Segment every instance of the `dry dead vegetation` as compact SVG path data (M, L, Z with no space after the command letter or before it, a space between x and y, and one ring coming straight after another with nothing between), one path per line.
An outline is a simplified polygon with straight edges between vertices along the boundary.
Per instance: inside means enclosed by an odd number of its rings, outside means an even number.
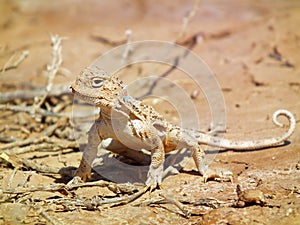
M82 146L73 138L76 127L71 119L73 98L68 85L53 82L60 76L69 77L70 71L62 66L63 58L62 47L66 39L57 35L50 35L50 41L43 41L41 45L51 44L51 49L47 48L49 59L46 68L37 64L38 72L47 76L46 85L37 87L31 84L29 79L18 83L11 80L19 79L23 69L22 64L26 64L32 46L24 44L21 48L12 50L7 47L1 47L2 66L0 70L0 159L1 163L0 170L1 183L0 196L0 223L9 224L164 224L300 224L300 173L299 128L288 145L259 151L241 152L222 151L211 166L223 168L228 168L234 172L234 183L211 181L204 184L193 166L189 164L177 175L164 179L163 189L144 194L143 185L126 183L122 184L113 183L96 174L91 182L83 183L79 180L71 180L73 171L78 165L81 155L80 150ZM178 35L171 32L165 35L171 41L204 54L208 62L218 60L215 71L225 73L220 79L228 107L233 119L228 118L229 131L241 132L236 138L244 139L243 133L253 138L251 131L260 130L272 136L278 132L264 126L270 122L268 118L258 123L253 122L278 108L288 108L299 117L300 78L299 55L294 53L295 49L299 50L300 30L291 25L284 28L284 24L290 24L295 18L299 18L299 4L295 2L296 8L286 3L285 12L288 18L272 9L260 21L240 23L233 20L223 24L230 28L217 27L206 32L197 30L197 23L191 24L192 32L188 28L199 7L199 0L189 4L190 11L181 17L181 28L174 28ZM130 41L131 35L123 39L115 35L102 35L88 33L88 41L95 41L99 44L111 47ZM221 59L217 55L237 45L242 46L246 41L248 46ZM15 26L10 15L5 15L6 20L1 24L3 32ZM279 36L271 46L267 45L270 31ZM202 104L199 93L194 90L189 90L194 101ZM254 4L254 8L260 12L266 9L271 3L266 1L259 7ZM136 1L136 7L141 11L145 10L145 1ZM172 68L161 72L162 76L169 76L174 72ZM255 103L262 112L258 116L255 110L249 110ZM239 60L235 60L229 57L239 57L250 50L250 54ZM275 101L273 106L268 106L265 102L275 99L285 99ZM145 23L150 23L148 29L154 31L158 29L145 19ZM262 32L258 39L254 34L257 29ZM181 7L183 3L175 1L174 5ZM275 8L285 4L279 0ZM32 78L41 83L40 76ZM208 8L215 7L217 3L211 3ZM7 82L4 78L7 73L10 77ZM268 76L270 69L275 77ZM3 7L10 4L1 1ZM240 112L244 110L249 113L244 115ZM3 45L8 39L1 39ZM199 42L206 45L199 48ZM240 72L243 76L233 76ZM277 23L272 22L270 18L275 19ZM206 10L207 15L213 11ZM136 30L144 28L137 26ZM236 78L238 83L232 83Z

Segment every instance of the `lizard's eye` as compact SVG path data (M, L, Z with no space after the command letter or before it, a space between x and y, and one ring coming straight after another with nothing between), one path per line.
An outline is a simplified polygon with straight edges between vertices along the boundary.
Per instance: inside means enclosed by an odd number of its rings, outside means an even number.
M92 81L92 87L96 88L101 86L103 81L102 79L98 78L93 78Z

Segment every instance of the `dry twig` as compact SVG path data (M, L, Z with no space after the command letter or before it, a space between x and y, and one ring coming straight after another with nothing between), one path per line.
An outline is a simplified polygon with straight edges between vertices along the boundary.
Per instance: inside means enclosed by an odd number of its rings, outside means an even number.
M0 72L5 72L5 71L17 68L26 58L29 54L29 51L27 50L23 50L17 59L14 62L13 59L15 58L15 54L13 54L10 58L5 64L3 67L4 68L0 68Z
M0 103L3 103L12 101L16 99L27 100L32 99L37 96L40 96L45 93L45 88L38 87L40 88L37 88L29 90L21 90L10 92L0 93ZM48 97L59 96L67 94L71 94L70 87L64 84L62 85L54 85L48 94Z
M179 209L183 212L184 216L188 218L190 215L190 213L188 209L180 202L174 198L168 195L161 193L160 192L160 196L161 196L169 203L173 204Z
M132 37L132 31L129 29L128 28L125 32L125 35L127 39L126 46L125 50L122 55L122 59L121 64L125 64L124 63L128 57L128 56L131 52L132 51L131 47L130 43L131 45Z
M53 225L57 225L62 223L58 223L44 211L40 210L42 211L38 214L40 215L44 218L50 223Z
M23 140L11 143L1 145L0 148L0 150L6 149L10 149L14 147L18 147L27 145L40 143L43 142L49 142L49 136L51 136L56 129L66 125L67 121L67 118L63 117L62 117L54 124L50 126L46 129L40 134L39 133L38 137L33 137Z
M35 105L34 107L39 109L44 102L53 86L53 81L63 61L62 58L62 52L61 54L62 48L61 43L64 38L57 35L52 35L50 36L52 47L52 60L50 64L50 65L47 66L48 78L45 94L43 96Z
M181 202L170 196L162 193L161 191L159 194L160 197L157 199L158 198L152 199L148 199L150 200L144 201L133 205L136 206L145 206L161 204L172 204L176 206L184 215L188 219L191 213L190 212Z
M195 0L193 7L193 9L183 18L182 22L181 29L178 36L174 42L176 42L180 39L185 35L188 24L190 21L195 15L199 7L200 1L201 0Z
M126 43L126 42L125 38L124 40L114 41L100 35L93 34L92 33L91 38L104 44L107 44L112 46L116 46L121 45Z
M37 114L45 116L59 117L63 117L70 116L66 113L57 113L53 112L40 108L38 108L36 109L31 106L26 106L10 105L0 104L0 110L7 110L19 112L24 112L28 113L32 115Z
M66 149L70 149L79 148L79 146L77 142L75 141L66 141L60 142L59 140L55 141L55 142L50 139L46 140L52 143L44 143L26 146L21 148L19 147L8 150L10 153L18 154L22 154L39 150L47 150L56 151Z
M111 207L118 205L124 205L129 203L137 199L145 193L147 192L148 188L144 187L146 188L143 188L137 192L129 195L125 195L120 197L109 198L105 199L100 198L97 196L89 199L75 198L71 198L73 199L67 198L56 199L46 200L50 203L54 204L63 205L66 210L73 210L78 207L85 208L91 210L96 209L100 206L107 204L111 204L110 208Z
M131 194L135 192L139 193L135 191L138 189L133 185L125 184L127 188L124 188L124 184L117 184L110 182L102 180L97 181L82 183L80 182L76 183L69 182L68 184L60 183L37 187L33 187L23 188L25 187L20 188L1 190L3 194L21 194L30 192L43 191L47 191L52 192L56 191L65 190L70 191L74 189L86 187L96 187L94 186L101 187L106 187L110 189L111 190L121 190L125 193Z

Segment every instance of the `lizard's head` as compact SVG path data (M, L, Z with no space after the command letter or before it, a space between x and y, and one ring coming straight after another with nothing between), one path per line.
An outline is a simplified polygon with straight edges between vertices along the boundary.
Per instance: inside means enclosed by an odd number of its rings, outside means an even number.
M86 68L77 78L75 82L71 86L72 92L81 99L89 103L102 107L111 106L115 100L118 96L122 90L122 86L120 81L115 77L108 74L105 71L98 68Z

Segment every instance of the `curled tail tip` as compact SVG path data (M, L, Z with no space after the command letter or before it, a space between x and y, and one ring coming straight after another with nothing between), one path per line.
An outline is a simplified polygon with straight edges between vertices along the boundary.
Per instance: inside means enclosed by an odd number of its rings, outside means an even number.
M296 121L295 117L290 111L283 109L279 109L273 113L272 119L274 124L280 127L284 127L284 124L278 121L278 117L281 116L285 116L289 121L289 132L288 130L289 135L288 136L292 135L293 131L294 132L296 125Z

